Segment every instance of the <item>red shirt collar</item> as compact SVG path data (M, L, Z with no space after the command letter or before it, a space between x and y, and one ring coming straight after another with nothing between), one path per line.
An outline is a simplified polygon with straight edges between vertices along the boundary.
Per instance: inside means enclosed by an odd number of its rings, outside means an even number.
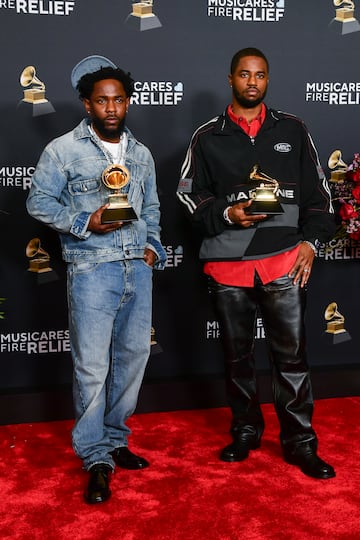
M258 116L253 119L249 124L245 118L235 115L232 109L232 104L228 105L227 112L230 119L232 121L239 126L250 136L255 137L260 129L265 119L266 115L266 107L263 102L261 105L261 110Z

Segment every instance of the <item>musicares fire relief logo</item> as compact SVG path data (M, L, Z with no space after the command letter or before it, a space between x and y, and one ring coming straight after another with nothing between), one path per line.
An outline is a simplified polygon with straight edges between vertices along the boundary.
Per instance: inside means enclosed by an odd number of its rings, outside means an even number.
M0 353L24 353L29 355L34 354L44 354L55 353L70 352L69 329L63 330L46 330L18 332L14 332L5 334L0 334Z
M177 247L171 246L164 246L164 248L166 252L167 257L166 266L168 268L176 268L182 264L184 255L183 252L183 246L179 245Z
M31 178L35 168L34 166L0 166L0 187L5 188L19 188L23 190L28 190L31 185Z
M134 86L135 90L131 98L131 104L135 105L170 106L176 106L183 100L183 83L181 82L174 83L169 81L144 81L146 82L136 81Z
M234 21L247 22L278 22L284 17L285 11L285 0L207 0L207 13L208 17L229 18Z
M360 82L335 82L326 81L324 82L307 82L305 90L305 102L323 103L334 106L346 105L360 105Z
M206 323L206 340L216 339L220 339L220 333L219 324L217 320L208 321ZM265 330L263 324L262 318L256 318L256 328L255 339L265 339Z
M341 239L332 239L329 243L325 244L321 244L317 249L317 257L326 261L343 260L349 260L360 259L360 246L358 241L347 238Z
M0 0L0 9L12 10L18 14L35 15L64 16L68 16L72 14L75 8L75 1L67 0Z

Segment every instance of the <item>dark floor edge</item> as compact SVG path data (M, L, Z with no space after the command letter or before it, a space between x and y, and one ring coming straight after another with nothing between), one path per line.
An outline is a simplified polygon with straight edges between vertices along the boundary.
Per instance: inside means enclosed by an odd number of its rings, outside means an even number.
M221 407L227 405L223 376L218 376L200 378L180 379L176 378L152 381L145 381L140 392L136 413L161 412L173 410ZM0 395L0 425L73 419L72 395L70 386L31 392L18 390ZM312 380L314 399L354 396L360 394L360 365L343 367L318 368L312 370ZM258 373L259 400L263 403L272 402L271 382L270 373Z

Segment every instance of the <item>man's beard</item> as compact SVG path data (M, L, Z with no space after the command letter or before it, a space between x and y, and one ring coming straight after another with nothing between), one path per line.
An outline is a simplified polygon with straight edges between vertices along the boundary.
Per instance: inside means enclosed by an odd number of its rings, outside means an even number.
M116 138L121 136L124 130L125 126L125 117L124 117L116 128L112 129L107 129L104 125L103 121L97 118L98 117L93 117L95 118L92 118L92 123L96 130L105 140L108 139Z
M233 91L233 95L237 103L242 107L246 109L251 109L256 107L263 102L264 99L266 95L266 89L258 98L250 100L246 98L241 95L239 95L234 89Z

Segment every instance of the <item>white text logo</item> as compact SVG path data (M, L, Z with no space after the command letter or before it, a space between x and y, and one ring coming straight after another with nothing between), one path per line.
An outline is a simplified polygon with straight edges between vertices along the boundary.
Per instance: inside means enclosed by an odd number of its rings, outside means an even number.
M48 330L46 331L18 332L6 334L0 334L0 351L10 353L42 354L66 352L70 352L69 331L67 330Z
M36 167L30 166L4 166L0 168L0 187L7 188L19 188L23 190L29 189L31 184L31 177Z
M220 339L220 332L219 325L218 321L214 320L212 321L207 321L206 326L206 339L210 340L211 339ZM263 325L262 318L256 318L256 328L255 339L265 339L265 331Z
M274 147L275 151L282 153L287 153L291 151L292 149L291 145L288 143L277 143Z
M327 260L347 260L360 259L360 242L349 238L345 238L343 239L335 239L326 244L321 245L318 249L317 257Z
M7 9L12 9L19 14L42 15L69 16L73 12L75 5L75 1L65 0L0 0L0 8Z
M306 82L305 101L308 102L325 103L329 105L360 105L360 82Z
M226 17L232 19L233 21L250 22L277 22L283 18L285 10L285 0L208 0L207 16L212 17Z
M244 192L240 191L240 192L231 194L226 196L228 202L230 203L241 200L248 200L249 198L248 194ZM276 195L285 199L294 199L294 190L290 189L286 189L278 188L276 192Z
M182 101L183 97L183 83L179 82L175 84L168 81L157 81L143 82L137 81L135 84L135 90L131 98L131 103L137 105L150 105L155 106L159 105L172 106L176 105Z
M168 268L175 268L179 266L183 261L183 246L180 245L175 248L172 246L164 246L164 248L166 252L167 257L166 266Z

